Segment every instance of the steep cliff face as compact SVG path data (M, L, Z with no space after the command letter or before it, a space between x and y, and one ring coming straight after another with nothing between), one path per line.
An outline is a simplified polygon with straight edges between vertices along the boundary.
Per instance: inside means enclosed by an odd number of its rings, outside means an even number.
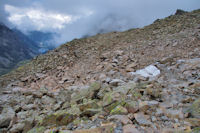
M38 49L39 49L35 43L29 39L19 31L14 31L2 24L0 24L0 75L5 73L14 67L18 62L28 59L30 59L39 54Z

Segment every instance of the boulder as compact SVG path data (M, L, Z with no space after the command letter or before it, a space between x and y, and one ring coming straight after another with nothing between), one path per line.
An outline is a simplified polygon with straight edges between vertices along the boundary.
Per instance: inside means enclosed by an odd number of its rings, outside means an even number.
M159 104L159 102L155 101L139 101L139 110L145 112L146 112L146 111L151 109L152 110L156 110L156 109Z
M114 132L116 125L112 124L112 125L103 126L95 128L88 129L76 130L72 132L74 133L114 133Z
M110 85L113 86L118 86L124 84L125 82L120 79L114 79L110 81Z
M20 123L13 125L14 126L10 129L10 133L17 133L22 132L25 125L24 123Z
M3 109L0 115L0 128L7 128L9 125L12 119L14 118L15 114L14 110L10 107L7 107L3 108Z
M107 93L106 93L103 99L103 105L104 111L108 112L108 113L112 110L117 106L119 105L123 105L125 104L124 100L125 102L125 95L122 94L117 92L109 92Z
M81 113L80 116L83 117L83 116L90 117L94 116L96 114L101 112L103 110L101 109L87 109Z
M45 127L36 127L32 129L27 132L28 133L44 133L45 129Z
M122 115L128 114L128 113L127 109L123 107L120 105L117 106L113 109L111 110L110 114L115 115L117 114Z
M132 63L128 65L127 65L125 69L126 69L126 72L130 72L134 71L134 70L137 65L138 64L134 62Z
M151 96L155 98L160 98L162 95L161 96L162 90L161 86L157 83L153 83L153 84L148 85L145 92L146 92L146 94Z
M130 124L123 126L123 133L140 133L136 128L134 125Z
M150 65L144 68L145 69L138 70L135 72L131 72L132 75L140 75L144 77L155 77L159 75L160 75L160 71L157 67L153 65Z
M107 92L103 98L103 106L106 106L111 104L117 101L124 101L126 96L124 94L117 92L108 92L108 94Z
M21 108L26 111L27 110L33 110L37 108L38 107L34 104L27 104L29 105L25 105Z
M172 118L183 119L184 117L184 115L182 111L180 110L175 110L169 109L165 111L165 115L170 118Z
M68 109L67 112L73 115L75 115L79 116L81 113L81 112L78 106L76 105L72 105L71 108Z
M197 127L193 129L192 132L193 133L199 133L200 131L200 127Z
M85 103L79 105L80 112L81 111L83 111L87 109L98 109L99 107L97 103L98 102L94 100L90 100Z
M56 100L46 95L44 95L41 99L41 103L48 106L53 105L54 105L56 101L54 101Z
M144 126L150 126L152 124L151 121L150 122L147 118L147 116L146 116L142 113L135 113L134 116L135 120L137 121L139 125Z
M130 90L134 90L136 86L136 83L134 82L130 82L125 84L124 84L121 86L119 86L115 88L112 89L116 92L124 93L122 94L126 95Z
M200 124L200 119L194 118L187 118L186 121L190 123L192 127L198 127Z
M95 98L97 94L101 87L101 84L99 82L95 82L93 83L88 87L84 88L79 91L72 94L71 97L71 101L74 102L79 102L83 99L85 98L90 99Z
M192 116L193 117L200 119L200 98L196 100L195 100L192 105L188 108L188 111Z
M120 121L123 125L132 124L132 121L129 119L127 115L113 115L109 117L108 116L108 120L112 121L115 120Z
M43 80L42 81L40 84L40 88L47 88L51 90L55 88L57 85L57 83L54 77L52 76L48 76L50 77L47 77Z
M139 109L139 103L136 101L128 100L130 101L125 101L125 106L129 113L134 113L138 111Z
M59 126L67 125L74 120L77 116L77 115L69 113L68 112L63 110L64 111L59 111L55 113L51 114L47 116L41 121L39 125L42 126L50 126L54 125Z

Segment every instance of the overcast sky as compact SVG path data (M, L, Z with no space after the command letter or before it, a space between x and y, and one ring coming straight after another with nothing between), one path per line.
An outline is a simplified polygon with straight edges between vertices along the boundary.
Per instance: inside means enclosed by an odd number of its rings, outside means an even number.
M0 21L1 21L12 27L16 27L25 33L35 30L46 32L56 32L59 36L54 39L57 45L73 39L82 37L86 35L93 35L101 31L105 32L114 31L123 31L132 28L142 27L146 25L150 24L155 20L159 18L163 18L175 13L176 9L182 9L188 11L200 8L200 0L0 0Z

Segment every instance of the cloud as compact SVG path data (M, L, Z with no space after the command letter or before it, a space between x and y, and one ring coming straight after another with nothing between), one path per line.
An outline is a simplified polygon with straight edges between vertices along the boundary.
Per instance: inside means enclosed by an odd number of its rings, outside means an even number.
M98 33L114 31L122 31L127 30L131 28L135 28L142 27L146 25L150 24L155 20L159 18L163 18L175 13L176 9L182 9L188 11L200 8L200 0L20 0L20 2L12 0L0 0L0 11L2 11L2 14L0 14L0 18L6 19L15 26L19 29L25 31L37 30L47 32L55 32L60 36L55 36L54 40L56 45L69 41L75 38L80 38L87 35L94 35Z
M40 9L28 8L20 8L10 5L5 5L5 11L9 13L8 20L12 23L16 25L17 27L18 28L25 31L37 30L42 31L49 31L60 30L66 27L64 25L72 23L81 17L77 16L76 16L58 13L51 12Z

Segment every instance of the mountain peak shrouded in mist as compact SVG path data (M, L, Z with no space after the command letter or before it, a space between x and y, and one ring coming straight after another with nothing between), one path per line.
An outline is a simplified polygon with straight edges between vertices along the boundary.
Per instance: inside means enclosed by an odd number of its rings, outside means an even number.
M127 30L131 28L135 28L142 27L151 23L156 19L160 19L175 13L176 9L181 9L186 11L190 11L199 8L200 2L199 0L166 0L168 1L160 0L108 0L110 1L104 0L87 0L81 1L67 0L61 0L57 1L51 0L45 0L41 1L37 0L21 0L21 2L10 0L0 0L0 19L4 22L8 23L8 25L16 27L23 32L38 31L49 33L50 32L58 34L54 36L54 45L55 47L65 42L73 40L75 38L80 38L84 36L90 35L94 35L98 33L103 33L113 31L122 31Z

